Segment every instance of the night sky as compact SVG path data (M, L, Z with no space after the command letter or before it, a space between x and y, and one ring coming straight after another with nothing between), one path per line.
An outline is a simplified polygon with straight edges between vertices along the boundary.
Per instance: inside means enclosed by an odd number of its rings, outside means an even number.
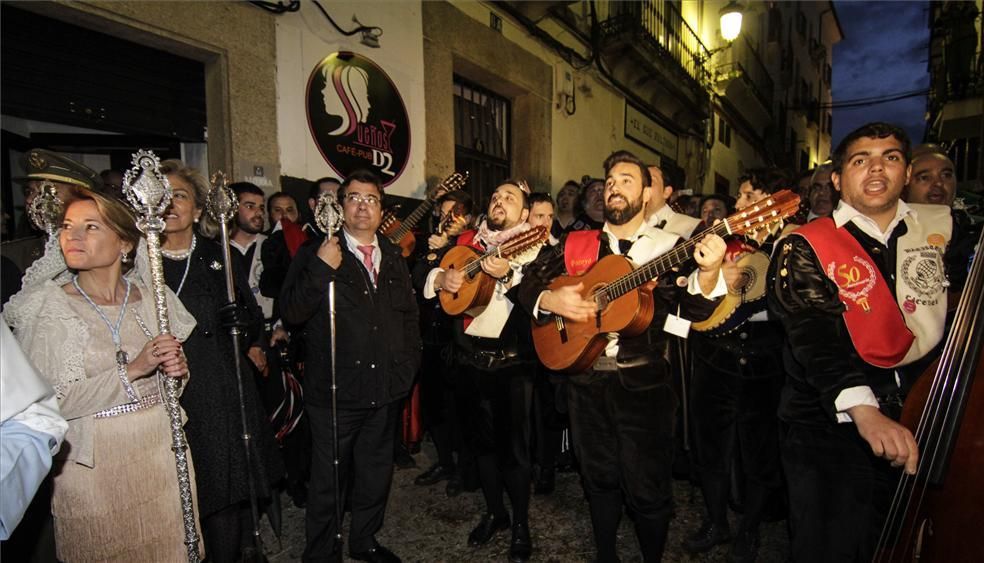
M928 62L928 3L919 1L899 2L876 1L864 2L839 0L834 2L845 38L834 46L832 95L835 104L845 101L927 89L929 84ZM850 131L865 123L873 121L885 121L904 126L915 144L921 142L925 124L926 96L918 96L892 102L849 109L835 109L833 113L833 147Z

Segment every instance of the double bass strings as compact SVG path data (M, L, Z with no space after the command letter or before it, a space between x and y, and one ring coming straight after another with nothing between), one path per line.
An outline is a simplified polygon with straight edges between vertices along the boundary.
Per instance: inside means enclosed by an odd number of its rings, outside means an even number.
M915 438L922 455L915 475L902 474L890 507L889 513L877 544L875 561L892 560L903 539L915 533L916 529L902 530L907 514L919 512L923 505L927 488L935 471L945 459L942 451L949 421L961 415L961 401L955 399L962 388L969 384L964 374L968 357L963 353L957 359L958 343L967 341L974 331L973 324L981 321L972 309L980 306L980 295L984 282L984 265L979 251L973 263L951 326L951 331L944 345L939 364L917 427ZM984 234L978 242L978 248L984 247ZM924 483L916 496L916 485ZM915 528L918 524L914 519L909 527ZM954 370L954 360L960 361ZM886 551L890 541L892 545L891 550Z

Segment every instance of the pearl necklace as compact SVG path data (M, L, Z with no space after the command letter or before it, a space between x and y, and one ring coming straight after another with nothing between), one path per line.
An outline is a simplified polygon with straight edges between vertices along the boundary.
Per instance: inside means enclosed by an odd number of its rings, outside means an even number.
M161 249L162 253L166 258L177 261L187 259L182 277L178 287L174 295L179 296L187 279L190 270L191 256L196 247L197 242L197 238L193 233L191 245L187 250L174 253Z

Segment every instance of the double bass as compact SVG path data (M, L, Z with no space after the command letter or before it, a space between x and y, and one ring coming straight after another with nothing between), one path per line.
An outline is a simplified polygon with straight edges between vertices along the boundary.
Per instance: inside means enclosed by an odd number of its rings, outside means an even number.
M919 447L920 457L915 476L902 473L881 534L874 562L974 562L984 560L984 542L980 534L984 520L984 479L980 476L984 462L984 294L984 234L978 241L977 251L940 358L916 383L904 402L901 423L912 431Z

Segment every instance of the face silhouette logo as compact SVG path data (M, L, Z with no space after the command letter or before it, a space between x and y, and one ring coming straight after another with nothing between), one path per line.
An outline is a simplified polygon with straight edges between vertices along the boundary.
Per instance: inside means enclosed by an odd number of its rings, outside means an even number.
M311 73L306 90L307 117L313 140L326 161L341 178L360 168L370 169L379 175L385 186L397 179L405 168L410 152L410 126L408 116L400 94L386 73L369 59L351 52L340 52L330 55L318 63Z

